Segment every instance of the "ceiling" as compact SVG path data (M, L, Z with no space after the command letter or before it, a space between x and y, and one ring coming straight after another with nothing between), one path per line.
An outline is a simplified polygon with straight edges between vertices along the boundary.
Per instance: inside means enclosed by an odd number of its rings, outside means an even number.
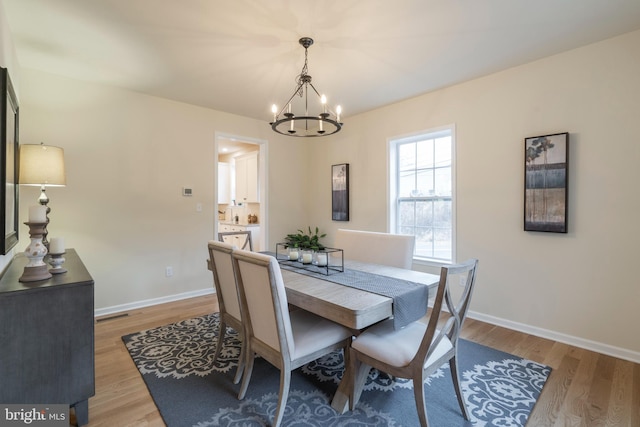
M331 105L342 104L346 126L349 116L631 31L640 29L640 1L636 0L395 0L269 0L0 0L4 6L19 61L22 66L76 79L104 84L267 121L271 119L270 104L287 102L304 61L304 50L297 42L301 36L311 36L316 42L309 49L309 72L318 90L326 94Z

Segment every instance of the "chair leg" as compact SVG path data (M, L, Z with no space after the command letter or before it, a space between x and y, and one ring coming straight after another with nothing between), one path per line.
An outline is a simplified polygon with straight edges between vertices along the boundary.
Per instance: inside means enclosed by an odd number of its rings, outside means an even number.
M235 377L233 381L234 385L239 383L244 370L245 362L244 357L245 359L245 346L246 348L244 337L242 332L239 332L240 337L241 341L241 351L238 360L238 364Z
M214 364L217 360L224 344L224 340L226 333L226 324L222 318L220 320L220 329L218 335L218 340L213 360Z
M243 378L240 390L238 395L238 399L240 400L244 399L249 383L252 373L254 362L254 356L253 352L250 347L248 341L243 344L246 346L245 350L245 358L244 367Z
M457 364L457 355L449 360L451 374L454 387L457 397L461 412L465 420L469 421L470 418L462 392L460 385L459 378L459 372Z
M418 376L414 377L413 380L414 396L417 410L421 427L428 427L428 419L427 415L425 398L424 387L424 374L420 373Z
M281 369L279 399L278 404L274 418L272 426L275 427L279 427L283 418L284 412L286 408L286 404L290 387L291 371L285 368Z

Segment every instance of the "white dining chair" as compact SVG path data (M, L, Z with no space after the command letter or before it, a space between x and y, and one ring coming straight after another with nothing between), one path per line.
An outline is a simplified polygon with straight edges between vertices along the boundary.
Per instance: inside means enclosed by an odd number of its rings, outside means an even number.
M240 355L238 361L238 365L234 379L234 385L240 381L244 365L244 359L245 343L241 309L238 290L232 257L233 245L212 240L208 242L209 262L210 268L213 273L213 280L218 302L220 321L220 329L218 335L218 340L213 361L215 362L219 356L224 342L227 326L233 328L240 336L242 343Z
M458 338L467 313L474 286L478 261L472 259L460 264L441 268L440 279L434 304L427 324L417 321L399 330L395 330L390 320L386 320L367 329L354 339L349 351L350 370L355 376L350 398L350 409L353 410L359 398L371 367L397 377L412 379L415 399L421 426L428 427L428 420L425 402L424 383L428 376L441 367L445 362L449 362L451 375L461 412L465 419L470 420L459 382L459 374L457 360ZM464 289L460 297L453 299L451 285L454 281L451 276L464 278ZM448 311L442 309L444 303Z
M283 417L289 390L292 370L333 351L342 348L347 356L347 348L351 341L352 331L340 325L301 309L289 312L285 288L279 264L273 256L235 249L232 253L236 269L242 307L245 314L244 322L246 339L245 368L238 398L243 399L247 390L253 369L254 355L258 354L280 370L280 386L278 403L272 426L276 427L280 425Z
M231 244L235 246L240 249L253 251L252 235L250 231L233 231L229 232L219 232L218 237L219 241Z
M389 233L343 229L338 229L335 240L334 246L343 250L345 259L356 261L378 264L408 269L412 267L415 239L414 235L393 234Z

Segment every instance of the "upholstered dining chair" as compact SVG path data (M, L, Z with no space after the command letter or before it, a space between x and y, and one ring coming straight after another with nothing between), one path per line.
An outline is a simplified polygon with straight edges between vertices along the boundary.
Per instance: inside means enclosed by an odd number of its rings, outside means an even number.
M411 269L416 236L376 232L342 229L338 229L335 240L335 247L343 250L345 259L378 264L402 268Z
M218 335L218 340L213 362L219 357L224 341L227 325L237 331L242 341L241 352L238 361L238 365L234 379L235 384L239 383L243 371L244 361L245 342L240 303L233 262L232 257L233 245L212 240L208 242L209 260L210 268L213 273L213 280L219 306L220 320L220 329Z
M370 368L370 366L394 376L413 380L414 395L421 426L428 427L428 422L425 403L424 381L448 360L452 379L462 414L467 421L469 416L459 383L459 375L457 361L458 338L467 313L474 286L478 261L473 259L460 264L441 268L440 279L434 304L427 324L417 321L395 332L392 322L387 320L375 325L361 333L352 343L349 355L350 370L355 376L350 398L350 408L353 409L360 396ZM451 284L456 281L451 276L464 278L464 287L460 297L453 298ZM448 311L443 310L443 303Z
M240 249L246 250L253 251L252 239L250 231L232 231L230 232L219 232L218 237L219 241L231 244L235 246Z
M280 370L280 385L278 403L272 426L276 427L280 425L283 417L290 385L291 371L337 349L343 348L345 356L353 334L349 329L304 310L288 311L286 292L279 264L274 257L248 251L234 250L233 254L244 317L246 343L245 358L245 368L238 398L243 400L249 384L254 364L254 355L258 354L271 364Z

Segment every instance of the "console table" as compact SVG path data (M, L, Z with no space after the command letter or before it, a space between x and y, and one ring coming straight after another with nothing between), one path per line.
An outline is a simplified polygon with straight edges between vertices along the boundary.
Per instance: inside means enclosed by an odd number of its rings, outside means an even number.
M41 281L21 283L19 279L28 260L22 253L17 255L5 271L0 280L0 402L10 404L68 404L74 408L78 425L88 424L88 399L95 394L94 357L94 282L75 250L67 249L64 266L66 273L53 275L51 279Z

